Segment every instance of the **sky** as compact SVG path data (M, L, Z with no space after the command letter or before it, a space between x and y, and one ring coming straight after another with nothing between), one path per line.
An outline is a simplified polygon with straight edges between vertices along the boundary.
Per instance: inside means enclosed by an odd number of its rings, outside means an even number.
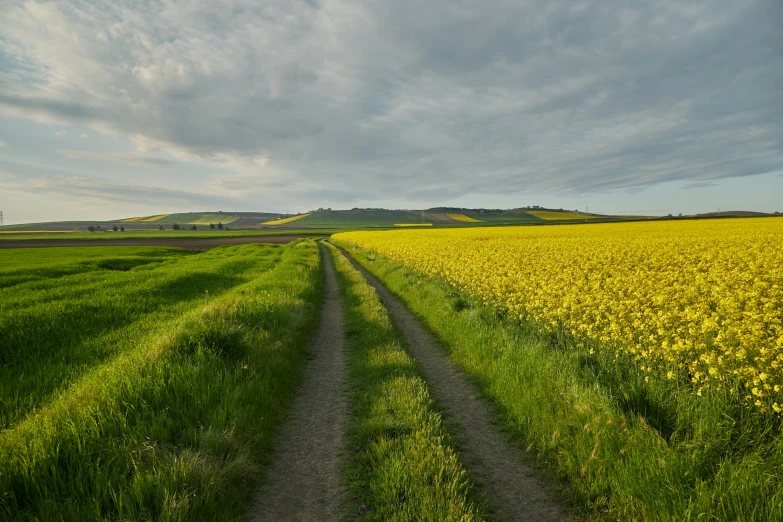
M320 207L425 208L435 206L510 208L532 205L610 213L653 215L738 210L783 211L783 3L779 0L595 1L511 0L365 0L361 2L336 0L38 1L0 0L0 206L6 224L55 220L107 219L172 212L220 210L294 212Z

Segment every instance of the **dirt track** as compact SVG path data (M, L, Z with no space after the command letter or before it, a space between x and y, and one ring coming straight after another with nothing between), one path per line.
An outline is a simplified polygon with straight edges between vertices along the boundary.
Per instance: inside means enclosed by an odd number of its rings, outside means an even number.
M284 244L303 237L314 238L327 236L277 235L279 236L247 236L233 237L199 238L124 239L118 240L104 239L86 240L18 240L0 241L0 248L36 248L59 247L104 246L143 246L176 247L191 250L205 250L224 245L251 244L257 243L268 244Z
M246 519L253 522L270 521L339 521L346 513L346 489L341 468L348 414L346 383L347 367L344 359L343 304L331 258L323 246L319 246L325 270L325 286L322 317L312 348L313 358L305 368L302 384L288 416L277 437L276 451L261 488L246 511Z
M494 515L501 520L545 522L571 520L568 510L557 501L552 494L556 486L540 478L538 473L528 464L528 458L523 450L509 441L493 422L496 416L489 404L482 398L463 372L457 369L439 347L433 335L422 326L417 318L377 280L343 251L346 257L378 292L380 298L403 333L411 353L419 364L432 395L445 410L445 418L458 430L457 437L460 444L460 457L467 467L473 479L484 491Z

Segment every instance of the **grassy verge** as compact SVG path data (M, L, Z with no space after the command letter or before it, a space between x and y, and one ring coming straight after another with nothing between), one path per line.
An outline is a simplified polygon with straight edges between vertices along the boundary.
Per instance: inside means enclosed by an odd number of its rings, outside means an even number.
M350 445L353 452L349 473L349 480L359 503L365 507L366 520L421 521L469 521L482 519L481 511L471 499L469 479L457 456L413 359L408 355L388 313L371 287L340 253L329 244L345 298L347 343L351 385L352 420Z
M162 287L192 286L204 297L194 300L174 292L176 303L158 303L152 295L147 322L134 343L124 337L119 351L98 360L89 360L66 384L0 432L0 520L236 520L241 512L270 446L272 435L285 409L306 358L305 342L316 324L322 286L322 276L317 249L310 241L290 245L225 247L204 253L184 255L191 264L169 259L176 269L160 280ZM78 339L78 328L88 328L78 316L58 322L58 314L67 312L56 308L38 316L55 338ZM110 291L117 293L106 305L144 300L145 296L132 293L144 281L156 280L155 272L163 268L147 267L147 273L135 273L137 281L123 280ZM207 297L202 287L221 274L219 296ZM74 351L52 356L66 363L82 346L75 342ZM46 286L44 280L21 283L32 296L36 284ZM218 267L216 273L194 270L201 263ZM97 289L78 295L85 302L101 292ZM106 324L99 308L90 319L99 324ZM173 273L186 273L191 269L193 278L178 280ZM25 360L19 354L12 365ZM73 291L90 283L83 281ZM109 317L117 316L109 306ZM44 350L34 357L46 357Z
M478 383L484 394L497 405L507 429L524 445L538 452L541 464L550 467L570 482L575 505L582 505L585 517L600 520L783 520L783 450L779 421L753 413L718 395L696 398L689 387L678 391L679 382L646 383L643 374L621 360L590 354L591 347L561 331L553 333L532 323L522 324L506 319L501 312L439 280L418 274L377 254L371 254L348 244L339 243L415 312L442 341L451 358Z

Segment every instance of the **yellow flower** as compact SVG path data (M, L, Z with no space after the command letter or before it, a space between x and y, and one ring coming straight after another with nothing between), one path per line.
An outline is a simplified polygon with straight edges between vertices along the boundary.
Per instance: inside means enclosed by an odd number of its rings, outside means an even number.
M699 396L704 389L724 387L743 396L748 405L765 409L781 402L783 378L783 218L762 218L750 220L718 220L612 223L548 227L496 227L352 232L336 234L334 238L355 244L476 295L484 303L503 308L510 317L533 320L548 328L564 327L581 338L596 342L604 349L632 358L650 379L677 378L671 368L679 368L678 375L690 375Z

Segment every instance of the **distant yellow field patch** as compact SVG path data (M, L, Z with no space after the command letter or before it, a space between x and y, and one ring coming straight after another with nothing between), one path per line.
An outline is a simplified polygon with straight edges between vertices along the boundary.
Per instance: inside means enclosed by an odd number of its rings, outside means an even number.
M449 218L451 218L458 221L471 223L474 222L484 222L462 214L447 214Z
M432 226L432 223L406 223L404 224L394 224L394 226L401 227L423 227Z
M122 221L126 223L137 222L145 219L149 216L139 216L141 217L137 217L129 218Z
M172 214L165 214L161 215L153 216L145 218L138 220L141 222L154 222L161 219L165 218L171 215Z
M289 223L305 217L310 215L310 213L306 213L308 214L303 214L286 218L276 220L268 221L261 224L265 225L277 225Z
M588 218L591 216L584 214L568 212L548 211L524 211L527 213L541 219L548 220L562 220L577 219Z

